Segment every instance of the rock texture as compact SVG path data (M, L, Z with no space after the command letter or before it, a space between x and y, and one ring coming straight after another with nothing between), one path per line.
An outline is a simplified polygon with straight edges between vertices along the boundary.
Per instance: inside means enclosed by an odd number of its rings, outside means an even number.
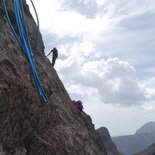
M44 103L39 95L35 86L27 60L25 58L19 45L15 39L5 18L2 4L2 0L0 0L0 155L106 155L100 144L100 140L98 135L95 130L90 117L83 112L81 112L72 104L69 96L58 76L55 70L48 59L44 56L44 46L40 35L38 50L35 61L37 70L42 84L49 99L48 105ZM33 45L34 41L34 34L36 25L24 0L24 6L30 39L30 43ZM16 27L12 5L12 1L7 1L7 7L9 11L10 18L13 23L14 27Z
M110 135L108 129L104 127L100 127L102 128L97 129L98 134L99 133L102 143L103 148L106 148L107 155L121 155L121 153L117 150L116 146L112 140Z

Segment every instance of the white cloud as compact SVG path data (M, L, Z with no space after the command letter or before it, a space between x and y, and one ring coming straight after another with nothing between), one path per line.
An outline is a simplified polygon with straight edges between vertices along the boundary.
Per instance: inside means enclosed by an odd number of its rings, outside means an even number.
M155 46L154 42L155 38L155 0L134 0L130 1L118 0L51 0L46 0L42 1L34 0L35 5L39 15L46 53L55 45L59 51L59 58L56 62L56 69L71 97L82 99L85 104L85 111L92 116L97 127L104 125L108 127L110 131L115 134L122 133L126 126L130 132L134 130L139 126L155 117L155 115L151 112L155 110L154 106L155 96L155 89L154 78L155 74L154 69Z
M152 99L152 97L155 93L152 91L148 91L148 88L141 84L140 81L137 76L135 69L128 63L124 61L122 61L117 58L112 58L105 60L104 59L93 61L85 61L85 57L80 57L76 56L78 57L70 57L62 62L57 61L57 69L70 93L74 93L78 95L82 95L82 93L88 97L85 92L83 93L86 88L90 88L94 90L97 90L98 95L103 102L107 104L121 105L124 106L135 105L133 104L139 105L146 102L147 100L149 103L149 99ZM76 90L74 89L70 89L74 87L75 88L75 86L77 90L78 91L74 92Z

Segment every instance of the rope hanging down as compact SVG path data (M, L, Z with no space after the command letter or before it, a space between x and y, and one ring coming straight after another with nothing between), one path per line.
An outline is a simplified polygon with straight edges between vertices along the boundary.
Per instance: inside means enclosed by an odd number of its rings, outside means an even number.
M9 17L6 5L6 0L3 0L4 9L6 16L7 20L12 31L16 39L21 47L23 52L27 59L30 65L31 70L34 80L36 87L40 95L44 100L47 104L48 100L48 99L42 86L40 81L36 70L34 58L37 48L39 32L39 22L37 13L33 3L32 0L31 1L33 7L37 18L37 29L35 37L35 42L34 51L33 53L29 42L29 38L27 30L27 28L25 20L23 5L23 0L13 0L14 10L15 17L18 31L18 36L13 26Z

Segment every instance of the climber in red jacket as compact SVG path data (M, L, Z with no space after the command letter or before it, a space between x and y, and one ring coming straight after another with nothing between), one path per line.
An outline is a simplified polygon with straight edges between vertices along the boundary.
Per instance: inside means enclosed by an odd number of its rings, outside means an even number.
M82 101L78 100L79 101L72 100L72 104L75 105L81 112L84 108L83 107L83 105Z

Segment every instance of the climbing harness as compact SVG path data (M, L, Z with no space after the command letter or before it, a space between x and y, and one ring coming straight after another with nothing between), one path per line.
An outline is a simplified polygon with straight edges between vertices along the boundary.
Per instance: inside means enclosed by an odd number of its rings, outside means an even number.
M32 1L32 0L31 1L31 3L35 12L37 20L37 29L35 37L35 44L33 52L32 51L30 44L29 39L27 28L25 20L25 15L23 7L23 3L22 0L13 0L14 10L15 17L18 31L18 35L16 32L13 26L9 17L6 5L6 0L3 0L4 9L6 16L7 20L12 31L16 39L21 47L23 52L27 59L29 63L34 80L35 84L36 87L40 95L44 100L47 104L48 100L48 99L44 90L39 79L36 69L35 64L35 60L34 60L37 49L39 33L39 22L37 13L34 5Z

